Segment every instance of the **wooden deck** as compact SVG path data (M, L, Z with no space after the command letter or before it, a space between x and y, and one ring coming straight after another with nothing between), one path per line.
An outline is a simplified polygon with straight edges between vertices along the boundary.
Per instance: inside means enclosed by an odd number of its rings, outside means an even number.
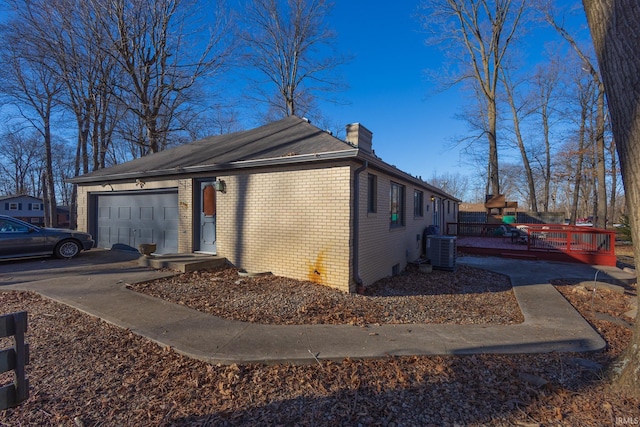
M584 263L596 265L616 266L617 260L615 254L615 233L604 230L564 227L550 227L542 225L530 226L529 233L529 238L524 241L516 241L510 237L498 236L457 236L457 248L459 252L469 254L497 256L530 260L543 260Z

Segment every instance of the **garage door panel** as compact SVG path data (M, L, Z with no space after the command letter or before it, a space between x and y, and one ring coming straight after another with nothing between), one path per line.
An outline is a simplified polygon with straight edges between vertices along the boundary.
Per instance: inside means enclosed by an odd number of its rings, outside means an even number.
M98 215L99 219L105 218L107 219L111 218L111 208L107 206L105 207L100 207L98 211Z
M132 192L116 194L99 195L97 201L98 205L97 212L98 247L110 248L115 244L123 244L137 249L138 245L144 243L157 243L157 253L177 253L178 231L178 201L177 192L149 193Z
M178 238L178 234L177 230L164 230L163 237L163 241L165 246L172 244L172 242L177 242Z
M131 229L127 227L118 227L117 230L117 235L116 239L117 239L116 243L120 243L132 246L133 242L131 240Z
M99 247L109 247L112 245L111 242L111 238L110 233L111 227L105 226L107 227L98 227L98 232L97 241L100 242L105 242L105 244Z
M154 218L154 207L150 206L146 207L141 207L140 210L139 218L143 220L151 220L151 222Z
M130 220L131 218L131 208L128 206L124 207L119 207L118 210L118 219L121 220Z
M165 221L176 221L177 223L178 217L178 211L177 207L167 207L165 206L163 210L164 215L163 216Z
M136 238L136 243L138 244L143 243L147 243L156 242L157 239L154 239L154 229L150 228L142 228L144 229L139 229Z

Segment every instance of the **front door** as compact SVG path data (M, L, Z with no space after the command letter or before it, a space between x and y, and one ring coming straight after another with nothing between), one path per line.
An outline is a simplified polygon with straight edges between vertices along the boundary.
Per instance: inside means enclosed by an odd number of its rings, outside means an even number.
M200 244L199 251L202 252L216 254L216 191L213 181L200 182L200 227L199 231L200 237Z

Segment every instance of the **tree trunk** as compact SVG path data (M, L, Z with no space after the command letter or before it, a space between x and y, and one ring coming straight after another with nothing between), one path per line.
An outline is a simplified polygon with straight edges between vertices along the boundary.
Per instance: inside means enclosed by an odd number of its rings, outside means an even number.
M490 172L489 181L492 194L496 195L500 194L499 169L497 139L497 108L495 98L488 100L488 122L489 160Z
M596 177L597 207L594 220L594 226L600 228L606 228L607 220L607 204L606 181L605 152L605 100L604 87L600 80L598 87L596 122L596 171L595 169Z
M582 174L584 158L584 152L585 132L587 112L587 106L583 104L581 110L581 117L579 133L579 143L577 164L575 170L575 181L570 221L570 225L575 225L577 217L580 190L582 183Z
M617 158L615 145L615 141L612 140L610 144L608 149L611 161L611 181L610 200L608 210L608 214L613 224L621 220L615 215L617 215L616 208L617 210L617 194L618 176Z
M616 143L627 203L634 249L635 260L640 260L640 183L640 50L636 47L640 36L640 4L635 0L582 0L591 31L609 105L614 138ZM619 389L623 390L636 397L640 397L640 317L636 317L632 341L612 370L615 382Z
M537 212L538 210L535 182L527 152L522 135L520 125L520 118L518 114L518 110L515 104L515 100L513 91L514 87L511 84L506 72L504 72L504 85L508 101L512 115L513 126L517 144L520 152L527 181L529 205L532 212Z
M550 193L551 173L551 146L549 134L549 116L547 103L545 102L543 106L542 117L544 138L545 152L544 179L543 212L549 212Z
M45 197L48 201L49 210L45 212L48 219L45 217L45 225L52 227L57 227L57 208L54 177L52 149L51 142L52 138L49 118L51 114L50 104L47 108L48 115L44 119L43 130L45 149L45 175L43 184L45 184L45 189L44 193Z

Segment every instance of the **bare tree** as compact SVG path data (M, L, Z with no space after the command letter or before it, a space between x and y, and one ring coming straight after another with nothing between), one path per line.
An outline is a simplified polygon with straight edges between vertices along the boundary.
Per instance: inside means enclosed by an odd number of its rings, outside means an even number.
M35 187L31 174L40 166L40 161L41 145L37 135L31 134L14 129L5 131L0 138L0 175L3 181L3 193L19 195L24 194L38 196L38 188Z
M77 135L76 142L75 175L105 167L105 154L112 140L110 137L115 123L113 111L118 111L111 92L112 82L117 80L115 62L107 52L105 33L95 18L99 15L92 10L90 2L78 2L71 0L10 0L13 21L28 32L30 38L45 51L51 62L51 70L63 84L65 90L60 93L60 101L75 116ZM71 227L75 227L76 199L76 188L73 187L71 198L64 203L70 205ZM66 187L57 186L56 191Z
M268 105L267 117L278 118L294 115L305 116L312 113L319 93L339 91L342 86L333 72L348 59L333 52L334 33L329 29L326 20L332 6L327 0L250 0L244 11L244 20L245 28L241 36L248 49L246 57L247 65L258 72L266 79L255 86L257 92L253 99Z
M615 142L614 138L610 138L610 142L607 150L609 154L610 162L611 189L609 193L609 205L607 209L609 219L613 222L618 222L618 211L617 213L618 206L617 201L619 196L618 191L618 173L619 175L617 156Z
M42 175L43 196L45 207L45 226L57 226L56 203L52 147L52 121L63 85L58 76L53 70L51 59L46 52L31 35L27 29L21 27L19 22L11 21L1 28L4 36L4 43L2 47L2 61L5 65L2 77L3 90L12 101L22 118L35 130L39 133L42 139L42 149L44 153L44 168Z
M505 91L509 107L512 115L513 129L516 142L522 161L522 166L526 180L526 187L528 191L526 199L528 200L530 209L534 212L538 212L538 206L536 194L536 185L523 135L521 129L521 121L527 116L531 114L530 107L526 101L517 103L515 93L517 86L512 80L510 73L505 67L501 67L501 78Z
M640 107L640 51L636 48L640 39L640 7L636 0L583 0L583 2L592 36L604 86L607 96L613 131L618 153L625 191L632 235L635 259L640 259L640 180ZM619 387L636 397L640 396L640 317L636 317L632 340L613 370Z
M441 174L435 174L429 179L429 183L460 199L464 199L469 196L470 185L468 176L462 175L458 173L443 173Z
M595 133L594 137L595 147L595 168L596 196L594 199L594 208L595 214L594 225L601 228L606 228L607 210L606 177L605 152L605 118L606 112L604 86L595 62L588 55L579 45L574 38L561 24L557 22L550 9L546 9L546 21L566 40L582 61L584 70L586 70L595 82L597 89L597 111Z
M75 154L72 150L68 150L64 140L56 140L53 144L53 162L54 168L57 172L54 177L55 193L60 196L57 200L60 205L70 207L77 196L75 192L76 186L65 182L66 180L77 176L75 169ZM77 226L75 216L70 213L70 225L74 228Z
M464 80L472 80L476 86L486 108L486 125L485 132L488 142L488 186L493 194L500 194L497 127L498 119L498 90L500 69L518 30L525 8L525 0L426 0L422 6L422 18L425 28L437 34L432 40L442 43L451 52L460 53L459 64L468 65L454 79L454 83Z
M552 58L546 66L539 68L533 80L538 105L537 110L542 128L542 135L544 151L544 161L539 161L542 172L542 176L544 184L542 199L543 212L549 212L550 208L552 172L552 154L551 131L554 116L558 113L556 104L559 102L559 92L561 68L560 63L556 58Z
M583 189L583 185L584 177L583 173L585 157L588 135L588 124L590 113L593 108L593 102L594 90L593 81L576 78L576 94L580 110L579 114L578 133L578 147L574 153L575 159L575 168L570 179L573 181L574 187L570 220L570 224L576 223L579 206L580 195L590 194Z
M202 10L197 2L189 0L161 0L150 2L143 0L91 0L94 10L100 14L104 31L109 37L110 52L127 78L118 83L116 88L121 102L127 107L128 112L136 116L144 127L144 132L136 142L141 148L142 154L153 153L161 150L170 143L170 133L181 129L176 117L192 95L189 91L197 81L205 76L211 77L219 73L227 64L232 51L232 41L229 37L231 29L225 12L212 6L210 10ZM209 16L210 27L202 31L198 23L190 17ZM205 40L198 39L198 34L209 34Z

